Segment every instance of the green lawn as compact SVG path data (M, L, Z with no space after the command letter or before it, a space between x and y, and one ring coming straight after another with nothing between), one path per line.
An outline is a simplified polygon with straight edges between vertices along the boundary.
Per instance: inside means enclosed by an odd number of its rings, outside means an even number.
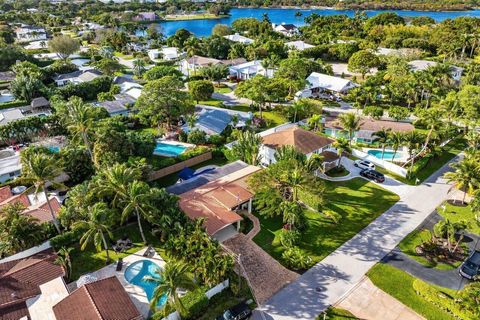
M198 13L198 14L178 15L169 15L165 16L164 20L169 21L175 21L194 20L198 20L215 19L219 19L229 17L229 15L216 15L208 13Z
M372 183L360 178L356 178L345 182L326 182L325 208L336 212L343 217L338 224L334 224L332 220L319 213L307 210L308 228L303 232L299 246L316 262L320 261L360 231L399 200L398 196ZM284 250L278 238L283 226L281 217L271 218L265 218L257 214L260 220L262 229L253 240L267 252L281 262L281 255Z
M105 266L106 259L106 255L104 250L97 252L93 246L89 246L83 251L80 250L79 245L75 245L71 254L72 266L72 276L70 280L76 280L83 274L98 270ZM117 254L112 250L109 251L111 259L116 260L130 255L144 247L138 228L136 223L119 228L113 232L113 242L127 235L129 239L131 239L134 245L130 250ZM145 234L149 243L152 244L160 255L165 259L165 254L161 254L161 252L165 252L160 247L160 241L149 232L145 229ZM143 227L146 229L146 224L144 221Z
M262 116L265 120L267 125L267 128L270 128L278 126L287 122L289 121L283 115L278 112L274 111L262 111ZM257 112L253 113L257 116L261 116L259 112Z
M223 103L223 101L218 99L210 98L212 99L201 101L199 101L198 104L203 105L218 107L222 107Z
M451 315L417 295L413 288L413 282L416 278L394 267L385 264L379 263L372 268L367 274L371 281L378 287L418 313L427 319L444 320L448 320L455 319ZM437 287L433 286L437 289L449 295L454 296L456 291L444 288Z
M323 319L332 320L349 320L347 319L353 320L357 320L359 319L352 314L352 313L347 310L346 310L339 308L331 307L326 310L326 317L325 319L323 314L322 314L317 317L317 320L325 320Z
M467 231L476 235L480 235L480 224L475 220L475 215L472 211L470 206L465 206L460 204L456 205L446 202L444 203L446 210L444 211L441 207L436 210L443 218L447 219L452 222L456 222L462 220L468 221L469 225Z
M228 87L215 87L215 92L222 94L227 94L233 91L232 90L231 88L227 86Z

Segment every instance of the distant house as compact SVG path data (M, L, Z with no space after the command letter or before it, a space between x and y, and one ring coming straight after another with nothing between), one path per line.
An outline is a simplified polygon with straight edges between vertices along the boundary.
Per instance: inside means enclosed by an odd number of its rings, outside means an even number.
M312 97L317 95L323 92L328 92L338 94L346 94L350 90L358 85L352 81L338 77L315 72L314 72L306 79L308 83L307 88L303 90L296 93L296 98Z
M52 311L47 309L48 302L55 303L69 294L62 277L66 274L63 269L59 264L55 263L57 257L52 250L46 250L34 254L27 257L0 263L0 319L10 320L27 319L35 320L46 319L55 319ZM36 308L43 301L43 308Z
M148 50L148 55L151 60L155 60L159 59L171 61L172 60L176 60L182 57L184 53L179 50L178 48L174 47L163 47L159 49L154 49Z
M16 108L14 109L0 110L0 126L8 124L10 122L22 119L26 117L22 112L20 109Z
M50 106L50 104L48 100L44 97L33 98L30 105L31 109L40 109L49 108Z
M222 64L228 66L232 65L236 65L247 62L244 58L224 60L222 60L195 55L187 59L182 60L180 63L179 69L183 74L188 75L192 71L197 71L201 68L213 65Z
M223 37L233 42L236 42L248 45L253 43L254 41L254 40L243 36L238 34L239 33L236 33L232 35L227 35Z
M120 94L129 96L135 100L137 100L142 92L143 86L138 83L134 80L133 79L122 76L114 77L113 84L121 86L120 87Z
M129 108L135 103L136 99L126 94L118 94L114 96L115 100L111 101L107 101L99 102L95 104L98 107L102 107L108 112L110 116L123 115L125 116L129 114L130 110Z
M299 34L299 30L295 25L291 24L279 24L281 25L272 24L273 30L284 35L288 37L291 37Z
M415 71L423 71L436 66L438 65L438 63L433 61L421 60L413 60L408 63L412 70ZM451 77L455 80L453 81L459 82L463 73L464 69L460 67L455 66L451 65L453 66L450 66L450 71Z
M0 151L0 183L4 183L17 177L21 174L21 168L20 157L19 153L11 149L4 149ZM1 195L0 196L0 202L3 201ZM7 193L6 189L2 192Z
M261 75L271 77L273 77L273 70L269 69L268 71L262 66L262 62L259 60L253 60L255 61L246 62L241 64L229 66L229 71L230 77L234 77L238 80L247 80L257 75Z
M299 40L297 41L288 42L285 44L289 49L294 50L303 51L303 50L311 48L314 48L315 46L309 44L304 42L304 41Z
M22 26L16 29L15 32L17 42L27 42L38 41L47 40L47 34L44 28L35 26L22 25Z
M52 307L56 319L68 320L89 319L95 319L136 320L140 320L144 318L139 312L121 283L115 275L107 278L87 283L72 292Z
M135 21L155 21L159 19L158 15L154 12L140 12L142 13L138 13L133 19Z
M303 129L297 126L291 126L263 136L262 137L263 143L260 150L261 160L262 164L267 166L276 162L275 156L277 149L283 146L293 146L298 151L310 158L314 154L318 154L324 157L324 168L330 168L336 166L338 162L338 157L332 147L334 140Z
M236 116L238 120L236 127L241 128L245 126L247 121L252 118L253 114L249 113L232 110L218 108L206 106L197 106L195 109L195 113L198 118L194 128L200 130L204 132L208 135L221 134L226 128L226 127L232 123L232 117ZM192 129L186 124L182 126L182 131L188 132Z
M383 129L389 129L395 132L408 132L414 130L414 126L410 123L390 121L386 120L378 120L367 118L363 118L360 123L359 130L354 133L354 141L365 143L372 143L375 138L374 133ZM337 113L331 113L325 117L324 126L324 133L333 137L342 137L346 139L347 135L338 118L339 114Z
M77 84L85 82L89 82L103 75L100 71L93 69L89 69L91 70L81 70L66 74L62 74L55 77L54 76L54 80L57 86L64 86L71 83L72 84Z

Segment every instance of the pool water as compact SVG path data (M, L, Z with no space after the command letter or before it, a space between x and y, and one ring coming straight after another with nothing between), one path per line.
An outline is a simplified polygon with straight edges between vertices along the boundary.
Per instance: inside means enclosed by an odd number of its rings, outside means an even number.
M385 151L383 155L383 160L391 161L394 160L394 155L395 157L396 161L397 160L403 156L401 153L397 152L396 154L392 151ZM382 150L368 150L368 152L367 153L374 156L379 159L382 159Z
M185 151L187 148L186 146L177 144L170 144L159 142L158 142L154 150L154 154L163 156L172 157L176 157Z
M55 153L59 153L60 151L60 147L58 146L48 146L48 148L51 152Z
M153 282L146 281L146 277L151 277L155 278L160 279L160 275L156 271L161 269L158 265L151 261L147 260L141 260L133 263L126 269L124 275L126 280L130 283L138 286L142 288L145 292L149 301L152 299L156 284ZM166 302L167 298L164 294L157 304L157 307L162 307Z

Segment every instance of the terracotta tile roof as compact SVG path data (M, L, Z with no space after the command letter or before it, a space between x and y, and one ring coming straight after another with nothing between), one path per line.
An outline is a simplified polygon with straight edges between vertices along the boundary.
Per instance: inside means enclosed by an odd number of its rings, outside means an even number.
M8 305L2 306L0 306L0 319L3 320L12 320L21 319L29 316L28 308L27 307L25 301L19 301L21 302L13 303Z
M0 203L1 203L7 199L11 197L12 197L13 193L12 195L11 188L9 186L5 186L1 188L0 189Z
M335 152L329 151L325 151L320 154L323 157L323 161L329 163L327 162L332 162L339 159L339 157Z
M363 118L360 123L360 130L371 131L373 132L381 130L382 128L389 129L399 132L403 132L410 131L414 130L414 126L410 123L390 121L386 120L378 120L367 118ZM343 129L338 118L339 113L333 113L326 117L326 121L325 126L326 128Z
M22 213L27 214L39 220L40 223L47 222L49 222L53 220L47 202L44 202L40 204L29 208ZM55 216L58 216L58 213L61 207L60 203L58 202L57 198L53 197L50 198L50 203L55 214Z
M254 195L247 187L246 180L250 175L262 169L254 166L249 166L242 169L210 182L204 185L180 195L179 206L186 213L189 218L194 219L202 217L206 219L204 226L209 234L213 235L220 230L231 224L242 220L242 217L231 210L238 205L251 199Z
M263 137L263 144L268 147L275 149L287 145L294 146L296 149L304 154L308 154L312 152L320 149L334 142L334 140L330 138L324 137L296 126L294 126L287 129L275 132L271 134L267 135Z
M132 320L143 319L136 307L118 279L114 276L108 278L86 284L76 290L53 307L53 310L57 319L68 320L92 320L96 319L107 320Z
M22 193L23 194L14 195L5 200L1 202L0 203L0 208L1 208L6 205L10 204L21 203L23 206L28 207L30 206L30 201L28 198L28 196Z
M26 258L7 262L0 264L0 319L19 319L17 318L11 318L4 314L29 314L25 302L27 299L35 296L41 293L39 286L54 279L64 275L64 271L61 266L54 263L56 256L52 250L47 250L38 253Z

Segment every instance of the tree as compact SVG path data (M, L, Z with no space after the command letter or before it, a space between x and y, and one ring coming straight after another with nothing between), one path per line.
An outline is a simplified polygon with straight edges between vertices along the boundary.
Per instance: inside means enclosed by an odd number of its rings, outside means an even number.
M382 158L381 158L383 161L385 149L386 145L390 142L391 130L392 129L388 129L382 128L382 129L374 133L374 142L379 142L382 146Z
M404 135L400 132L396 131L392 131L389 136L389 140L391 144L392 148L394 152L392 160L393 159L395 159L396 154L399 148L403 145L404 145Z
M185 121L190 129L193 130L198 119L198 117L194 114L190 114L192 115L188 115L185 117Z
M106 204L102 202L98 202L89 208L89 220L79 221L73 224L73 229L83 231L83 235L80 239L81 250L83 251L89 243L92 243L99 252L102 246L106 254L106 264L110 263L109 248L107 240L113 237L111 230L111 213Z
M258 165L261 161L260 148L262 145L262 138L258 135L251 131L242 131L238 139L232 148L232 152L235 157L251 165Z
M190 81L188 84L188 88L191 95L196 101L198 105L200 100L209 100L214 92L214 88L211 82L212 81L204 80L197 80L195 81Z
M142 59L137 59L133 61L133 70L135 75L140 78L145 71L146 64L144 60Z
M420 121L427 127L428 131L425 141L424 146L425 149L427 147L433 134L439 130L444 124L442 120L443 120L444 114L437 108L430 108L426 110L421 111L420 120Z
M227 66L223 64L214 64L209 66L203 67L199 70L200 75L201 75L205 77L209 80L213 82L214 81L218 81L216 82L220 83L220 81L228 76L229 71Z
M453 182L456 188L457 188L465 192L461 203L465 203L466 194L474 189L479 184L480 180L480 171L477 159L473 158L466 158L462 161L457 163L453 163L450 165L454 170L453 172L449 172L445 173L445 177L449 183Z
M76 40L66 35L60 35L52 38L48 43L49 50L53 53L56 53L61 60L67 60L69 56L77 52L80 48L80 43Z
M259 108L260 117L262 117L262 111L265 104L269 97L266 89L268 85L269 81L266 77L260 75L256 75L256 76L246 81L240 82L235 90L235 95L238 97L245 98L249 99L258 104Z
M55 227L60 234L61 230L56 215L50 202L51 201L47 191L47 185L62 186L54 180L62 174L63 169L60 161L56 159L54 155L41 152L38 152L30 147L21 152L22 176L22 180L33 185L36 194L43 192Z
M57 252L57 257L55 261L55 263L61 266L65 271L65 277L67 281L69 280L71 275L72 269L72 264L70 252L74 249L72 248L61 247Z
M157 80L152 81L146 84L139 98L136 102L135 107L139 112L138 114L143 123L153 125L161 126L162 123L166 123L167 128L170 128L171 124L179 120L180 116L193 112L194 108L190 95L182 90L184 87L182 81L175 77L168 76Z
M307 121L307 123L312 130L315 131L319 130L319 128L321 128L322 119L322 115L320 114L313 114Z
M19 76L14 79L10 84L10 88L13 95L17 100L22 100L28 103L34 98L39 96L41 91L44 86L41 80L37 77L31 75L29 76Z
M147 243L142 226L141 217L146 217L149 215L149 211L153 209L152 208L149 203L152 195L150 192L150 187L144 182L138 181L134 181L128 185L122 196L123 200L122 202L125 206L122 212L122 220L125 221L131 214L133 212L137 219L137 222L142 239L145 244Z
M93 163L95 163L89 137L90 134L93 129L93 118L90 106L84 103L81 98L76 97L72 97L66 104L66 111L68 112L66 121L67 127L74 135L80 137L81 140L86 148Z
M216 24L212 30L212 35L219 36L225 36L231 34L232 32L231 28L227 25L223 24Z
M158 66L155 66L145 72L143 75L144 80L149 81L156 80L162 78L166 76L172 76L181 77L182 73L174 66L162 65Z
M342 166L341 165L341 161L343 157L344 152L351 152L351 147L349 141L346 140L342 138L338 138L333 144L333 147L337 150L337 154L339 157L338 167Z
M460 238L454 248L452 248L452 243L455 242L455 237L456 233L462 230L466 229L467 225L466 221L462 220L460 221L452 222L447 219L440 221L434 225L434 233L436 237L445 238L447 241L447 246L450 253L454 253L458 247L462 239Z
M361 74L364 79L366 74L373 68L379 66L379 59L375 54L368 50L360 50L351 56L348 62L348 70L352 72L357 72Z
M361 122L361 118L353 113L344 113L339 116L338 119L344 131L345 130L348 134L349 139L349 143L350 147L352 145L352 141L354 137L355 132L359 130Z
M396 121L399 121L408 118L409 114L410 116L410 112L407 108L398 106L391 106L388 110L388 116Z
M103 73L110 76L114 74L115 72L120 70L124 67L117 62L114 58L103 58L93 64L95 68L99 70Z
M480 288L480 282L476 281L468 284L459 292L458 297L459 302L462 307L470 311L474 316L479 317L480 315L480 300L479 296Z
M415 130L413 130L403 134L403 141L408 149L409 156L410 162L410 170L412 170L415 159L416 158L415 151L419 150L421 144L424 138L422 134Z
M192 290L198 287L188 275L190 269L184 262L168 262L163 270L158 268L155 272L159 275L155 277L148 277L147 281L154 283L155 287L152 298L150 302L150 306L152 310L155 310L159 301L165 297L167 298L167 307L161 311L163 316L167 316L173 309L179 312L180 315L184 315L187 311L178 293L178 289Z

